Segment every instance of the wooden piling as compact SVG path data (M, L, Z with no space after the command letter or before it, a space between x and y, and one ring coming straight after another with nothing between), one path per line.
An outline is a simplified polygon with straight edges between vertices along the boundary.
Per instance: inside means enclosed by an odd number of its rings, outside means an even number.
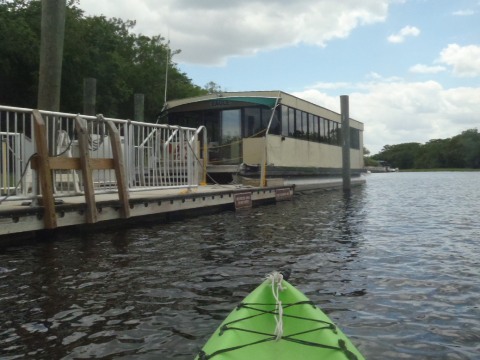
M140 122L144 122L144 94L134 94L134 120Z
M83 114L88 115L92 115L92 116L96 114L96 78L84 78L83 105Z
M349 107L349 98L347 95L343 95L340 97L341 105L341 117L342 139L342 168L343 190L346 191L350 191L351 189L350 152L350 130Z
M42 0L41 34L40 55L38 96L37 107L42 110L59 111L60 107L60 97L63 53L66 5L66 0Z

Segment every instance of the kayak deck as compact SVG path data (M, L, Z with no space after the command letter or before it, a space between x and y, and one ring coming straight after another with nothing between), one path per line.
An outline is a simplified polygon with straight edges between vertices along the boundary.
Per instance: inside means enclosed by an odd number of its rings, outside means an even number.
M273 359L277 360L302 358L303 359L356 359L360 360L364 358L351 342L335 324L301 292L284 280L280 280L279 287L284 290L276 292L271 280L266 280L244 299L228 316L211 337L195 359L202 360L212 359L217 360Z

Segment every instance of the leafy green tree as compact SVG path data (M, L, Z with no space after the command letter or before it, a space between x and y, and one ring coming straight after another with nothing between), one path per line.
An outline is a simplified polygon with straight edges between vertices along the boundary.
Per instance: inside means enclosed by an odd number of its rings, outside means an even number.
M168 60L168 83L167 100L205 94L206 90L194 84L186 74L180 71L169 55L176 53L180 50L173 51L160 35L151 37L133 34L134 20L109 19L104 16L85 16L77 0L70 0L67 4L61 98L61 111L76 113L83 111L83 80L90 77L97 79L97 113L102 113L110 117L133 118L134 93L141 93L145 95L145 120L154 122L164 103L166 69ZM0 59L0 104L27 107L35 107L37 98L41 10L41 0L0 0L0 47L2 55Z
M209 81L204 87L205 90L210 94L220 93L223 91L220 85L212 81Z
M407 143L395 145L385 145L381 152L371 157L372 159L387 161L391 166L403 169L418 168L416 169L453 168L480 168L480 135L477 129L469 129L451 138L443 139L432 139L423 145L416 143Z
M364 166L379 166L379 165L378 161L374 160L373 158L369 156L370 154L370 150L369 150L365 147L363 147L364 161Z
M477 129L470 129L465 131L464 131L459 135L453 137L450 142L450 147L449 145L451 159L449 163L449 167L480 168L480 135Z
M446 152L448 145L449 140L439 139L433 139L428 142L420 147L419 151L415 160L415 168L422 168L426 169L435 168L443 168L447 166L447 157Z
M377 154L371 158L378 161L382 160L389 163L391 167L403 169L410 169L414 167L414 162L421 145L418 143L403 143L405 144L393 145L385 145L381 151Z
M0 47L1 51L0 62L0 104L24 107L30 107L36 103L37 99L39 59L41 5L40 1L32 2L18 0L14 1L0 0Z

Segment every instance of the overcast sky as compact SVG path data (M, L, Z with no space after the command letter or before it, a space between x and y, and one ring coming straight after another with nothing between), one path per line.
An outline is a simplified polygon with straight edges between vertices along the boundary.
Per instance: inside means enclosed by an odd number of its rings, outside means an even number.
M408 142L424 143L430 139L449 138L465 130L480 127L480 0L214 0L80 0L80 7L88 15L102 15L137 21L135 32L150 36L157 35L170 39L172 49L182 50L172 60L201 88L211 80L227 91L282 90L336 111L340 109L340 95L350 95L350 116L365 124L364 143L373 155L384 146Z

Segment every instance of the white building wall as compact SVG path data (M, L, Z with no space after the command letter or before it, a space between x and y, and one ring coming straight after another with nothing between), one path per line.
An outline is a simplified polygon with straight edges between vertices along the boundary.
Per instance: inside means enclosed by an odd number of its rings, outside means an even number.
M267 165L294 167L309 167L338 168L342 168L342 148L339 146L335 146L319 143L300 140L286 137L282 141L282 136L272 135L267 135ZM244 163L251 165L261 164L264 150L265 138L248 138L243 140L243 159ZM351 168L358 169L363 167L363 151L351 149L350 153L351 159Z

